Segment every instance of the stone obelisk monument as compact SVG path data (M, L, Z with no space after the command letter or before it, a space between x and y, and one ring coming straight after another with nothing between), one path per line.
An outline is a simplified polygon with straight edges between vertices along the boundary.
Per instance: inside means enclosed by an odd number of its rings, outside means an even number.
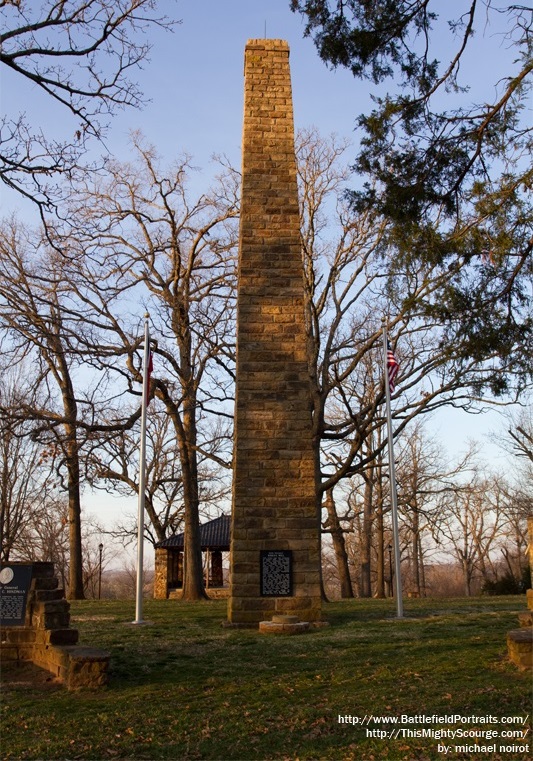
M292 615L311 623L321 619L320 572L320 552L315 493L309 374L307 361L304 297L288 43L279 39L249 40L245 53L245 84L237 330L237 383L235 417L235 445L231 554L231 587L228 614L230 623L252 625L271 618L273 614Z

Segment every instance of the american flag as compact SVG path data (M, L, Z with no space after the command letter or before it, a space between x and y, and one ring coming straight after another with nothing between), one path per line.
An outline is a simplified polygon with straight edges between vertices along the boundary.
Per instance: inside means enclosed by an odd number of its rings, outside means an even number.
M389 342L387 340L387 359L386 361L388 373L389 388L391 395L394 391L395 387L395 379L398 372L400 366L394 355L394 353Z
M146 394L145 403L147 407L150 403L150 381L153 370L153 355L151 349L149 349L149 353L147 375Z

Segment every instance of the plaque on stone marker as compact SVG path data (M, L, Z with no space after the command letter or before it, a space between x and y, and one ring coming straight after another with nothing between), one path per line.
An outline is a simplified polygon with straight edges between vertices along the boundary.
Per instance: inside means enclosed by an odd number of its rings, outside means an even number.
M282 550L266 550L260 552L260 584L262 596L271 596L280 597L293 595L292 574L292 551Z
M0 626L24 626L27 600L32 578L32 564L1 564L0 569Z

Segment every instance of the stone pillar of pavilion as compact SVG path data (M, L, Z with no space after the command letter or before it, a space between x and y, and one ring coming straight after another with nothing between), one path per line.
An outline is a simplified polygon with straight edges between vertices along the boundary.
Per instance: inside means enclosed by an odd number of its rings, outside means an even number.
M238 285L237 382L235 416L235 448L231 551L231 587L228 614L230 623L255 625L275 614L296 616L305 621L320 621L321 615L319 534L316 507L312 439L310 383L307 359L303 280L288 43L279 39L249 40L245 53L245 94L242 165L242 193Z

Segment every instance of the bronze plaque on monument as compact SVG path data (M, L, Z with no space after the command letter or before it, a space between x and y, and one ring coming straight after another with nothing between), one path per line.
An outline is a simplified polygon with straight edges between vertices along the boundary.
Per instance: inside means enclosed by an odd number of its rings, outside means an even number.
M293 595L292 582L292 551L280 550L266 550L260 552L260 576L261 596L268 596L283 597Z
M32 564L2 564L0 571L0 626L24 626L27 600L32 578Z

